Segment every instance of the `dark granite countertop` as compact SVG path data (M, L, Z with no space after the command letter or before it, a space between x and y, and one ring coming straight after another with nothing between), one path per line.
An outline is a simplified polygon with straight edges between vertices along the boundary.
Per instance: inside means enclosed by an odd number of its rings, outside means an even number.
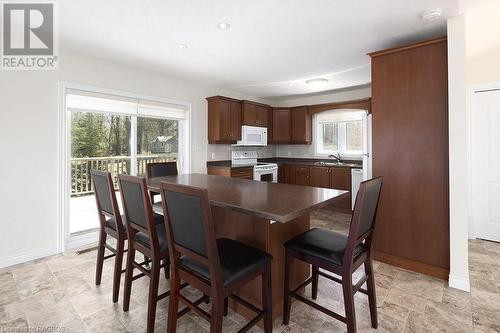
M311 158L289 158L277 157L275 158L268 158L258 159L259 162L277 163L278 165L283 164L305 165L308 166L318 166L317 162L331 162L331 159ZM248 167L249 166L232 165L230 160L225 160L221 161L207 161L207 167L231 168L232 169ZM355 166L349 165L318 165L320 166L342 168L362 168L361 161L357 160L344 160L344 162L349 163L355 164Z
M348 195L348 191L295 185L253 181L244 179L198 174L182 174L184 175L151 178L147 180L149 190L159 192L161 182L175 183L198 187L207 189L211 205L248 214L255 216L280 222L287 222L305 214L318 207L325 205L341 196Z

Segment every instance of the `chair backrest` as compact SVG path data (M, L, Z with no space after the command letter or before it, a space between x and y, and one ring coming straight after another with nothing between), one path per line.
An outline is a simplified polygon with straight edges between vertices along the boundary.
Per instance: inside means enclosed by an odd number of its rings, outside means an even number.
M352 257L352 254L356 246L365 240L365 248L372 250L371 249L371 240L375 224L375 220L383 181L383 177L378 177L360 183L360 186L357 195L353 214L352 216L347 245L345 255Z
M151 242L156 249L159 249L159 244L153 216L153 213L151 204L147 190L145 178L126 175L119 175L120 187L124 212L127 222L129 235L129 239L132 239L136 232L142 232L148 235Z
M101 223L103 224L106 218L114 218L116 225L116 231L124 231L120 213L115 192L111 173L97 170L91 170L91 175L94 188L95 191L96 203Z
M208 266L211 278L211 283L218 284L222 282L222 278L212 216L208 198L208 193L206 189L170 183L162 182L161 189L162 201L169 248L171 256L171 264L175 265L175 255L186 255L201 264Z
M149 178L156 177L166 176L177 175L178 173L177 167L177 163L178 162L174 161L172 162L168 162L150 163L146 164L147 177Z

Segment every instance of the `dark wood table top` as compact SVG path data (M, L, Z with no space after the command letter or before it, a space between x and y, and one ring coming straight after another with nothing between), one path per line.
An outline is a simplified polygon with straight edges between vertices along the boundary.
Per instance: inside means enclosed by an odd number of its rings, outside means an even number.
M284 184L261 182L243 179L225 177L201 174L186 174L174 176L158 177L148 179L148 190L160 193L160 182L166 182L175 183L208 189L209 198L211 205L252 215L280 222L287 222L305 214L318 207L323 206L341 196L346 195L348 191Z

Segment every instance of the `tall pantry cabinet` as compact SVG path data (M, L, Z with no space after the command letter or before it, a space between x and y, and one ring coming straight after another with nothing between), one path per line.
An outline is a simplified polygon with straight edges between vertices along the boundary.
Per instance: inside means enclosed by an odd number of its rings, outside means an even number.
M375 259L412 270L442 278L447 278L449 271L449 211L448 140L448 87L447 64L447 38L440 38L387 50L371 53L372 65L372 130L373 176L384 176L381 199L377 216L374 241Z

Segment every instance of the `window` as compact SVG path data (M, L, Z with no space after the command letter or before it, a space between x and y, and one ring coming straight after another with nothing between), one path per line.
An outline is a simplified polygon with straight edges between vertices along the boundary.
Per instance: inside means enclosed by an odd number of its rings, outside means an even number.
M351 111L349 112L340 110L338 111L328 111L317 114L314 119L315 134L315 149L317 155L329 155L334 153L338 153L345 156L360 156L363 152L363 112L357 111Z

